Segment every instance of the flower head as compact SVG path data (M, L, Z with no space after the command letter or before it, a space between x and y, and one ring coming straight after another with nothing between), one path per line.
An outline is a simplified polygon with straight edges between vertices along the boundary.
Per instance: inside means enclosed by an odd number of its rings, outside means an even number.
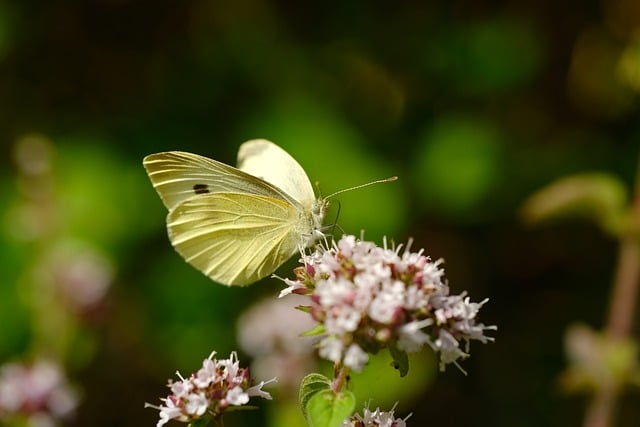
M76 409L78 398L75 392L68 384L61 367L52 361L40 360L31 364L11 363L3 365L0 369L0 424L5 420L10 420L15 417L20 418L45 420L52 425L70 415Z
M401 246L391 249L377 246L372 242L358 240L355 236L347 235L328 247L318 247L312 254L302 256L303 267L295 268L296 280L284 279L288 287L281 292L281 296L293 293L309 296L309 311L314 320L322 324L326 336L319 343L319 356L358 371L367 363L369 353L392 347L404 352L416 352L426 344L439 354L442 367L469 355L459 347L461 341L479 340L484 343L494 339L483 334L494 328L477 322L478 311L485 302L472 303L466 294L450 295L440 260L434 262L421 251L411 253L409 245L401 253Z
M231 406L241 406L247 404L253 395L271 400L270 394L262 390L262 386L274 381L274 379L254 385L251 384L248 368L240 368L236 353L232 352L229 358L220 360L213 358L215 352L203 361L202 368L186 379L179 375L180 381L169 381L168 386L172 393L162 400L164 405L158 406L146 404L145 407L152 407L160 411L157 427L161 427L171 419L184 422L190 422L205 416L218 417Z
M357 414L343 421L342 427L406 427L406 421L410 415L403 419L399 418L395 418L394 414L395 406L389 412L381 411L378 407L373 411L369 410L368 405L364 407L362 415Z

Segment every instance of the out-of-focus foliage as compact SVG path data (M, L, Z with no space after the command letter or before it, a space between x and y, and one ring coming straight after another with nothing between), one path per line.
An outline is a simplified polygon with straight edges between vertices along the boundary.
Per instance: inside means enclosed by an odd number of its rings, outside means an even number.
M569 368L560 376L560 384L569 391L591 392L599 387L608 387L620 392L625 386L634 385L640 385L640 370L638 366L638 343L631 340L619 341L609 339L604 335L596 333L583 325L573 325L568 329L565 339L565 344L570 364Z
M501 157L502 150L498 131L492 124L485 121L460 117L445 117L432 124L419 148L420 153L416 155L416 170L413 181L416 185L415 193L421 197L425 211L444 215L448 214L457 217L464 217L475 221L477 214L473 213L495 188L503 178L504 172ZM428 183L438 183L438 185L428 185Z
M63 364L69 381L81 391L77 413L67 426L155 425L158 412L143 408L143 401L156 402L176 369L187 373L214 349L224 355L237 348L235 321L255 299L276 296L283 283L270 279L243 290L215 285L175 254L166 237L165 210L144 173L140 160L147 154L167 150L192 151L233 165L239 143L257 137L272 139L299 160L322 195L396 174L400 180L336 195L325 222L372 240L406 241L409 236L433 258L443 258L452 291L467 290L474 299L491 298L483 310L485 323L499 325L495 344L475 347L463 365L468 377L453 368L442 374L428 355L424 361L423 391L406 398L393 390L370 408L401 399L399 417L413 411L408 425L492 426L562 426L580 424L585 402L561 394L557 379L565 367L562 342L566 326L578 320L600 329L605 313L617 244L611 236L588 223L564 221L543 229L526 229L518 220L519 205L537 190L564 176L595 170L616 177L629 189L634 180L640 137L638 114L640 9L637 0L481 2L475 1L378 3L355 1L310 4L267 0L218 1L0 1L0 318L0 363L34 359L43 353ZM224 425L269 425L267 410L232 414ZM634 427L638 416L637 392L622 402L618 426ZM375 381L379 367L354 379L354 391ZM295 258L276 273L290 277ZM587 184L578 181L576 194L592 194ZM44 155L47 170L30 170ZM609 206L617 206L620 194L612 189Z
M554 220L560 217L570 218L575 217L589 218L603 229L617 235L628 215L627 208L628 198L626 186L616 177L600 173L589 174L585 173L560 179L534 193L523 205L522 212L524 219L530 223L536 223Z

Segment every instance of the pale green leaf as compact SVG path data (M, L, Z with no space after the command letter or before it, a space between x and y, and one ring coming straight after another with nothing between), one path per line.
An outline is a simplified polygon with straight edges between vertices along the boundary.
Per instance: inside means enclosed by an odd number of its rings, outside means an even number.
M309 425L313 427L340 427L345 419L353 413L355 406L355 399L354 394L348 391L337 393L329 389L317 393L308 401L306 409Z
M299 397L302 410L305 417L308 421L307 407L309 400L316 394L321 391L330 390L331 386L331 381L326 377L320 374L313 373L304 377L301 383Z
M561 178L536 192L526 200L522 207L521 213L524 220L532 224L564 218L580 217L590 219L603 229L615 234L619 231L625 216L628 197L626 185L618 178L606 173L584 173Z

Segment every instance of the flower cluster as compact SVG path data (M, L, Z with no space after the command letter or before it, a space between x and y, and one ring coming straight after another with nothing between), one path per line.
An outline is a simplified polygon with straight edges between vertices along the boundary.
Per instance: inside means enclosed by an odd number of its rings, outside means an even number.
M168 386L172 393L163 399L164 405L158 406L148 404L144 406L160 410L160 418L156 427L161 427L172 419L184 422L189 422L206 417L219 418L225 410L247 404L253 395L271 400L271 395L261 389L264 385L274 381L274 379L252 386L248 368L241 368L235 352L231 353L229 359L217 360L213 358L215 352L203 361L202 368L186 379L179 374L180 381L169 381Z
M343 421L342 427L406 427L406 422L407 416L405 419L395 418L394 413L395 407L387 412L382 411L377 407L373 412L365 405L362 416L357 414Z
M0 424L4 425L2 421L23 419L29 425L54 425L58 422L70 416L76 408L78 400L76 393L69 385L59 365L51 361L41 360L31 364L11 363L5 365L0 368Z
M444 272L440 266L442 261L433 262L421 252L410 252L409 244L401 253L401 247L390 249L347 235L328 247L320 247L314 252L301 258L304 265L295 269L296 280L284 279L288 287L281 292L281 296L293 293L310 296L309 310L313 318L321 324L325 335L319 344L320 357L359 371L368 363L368 355L384 348L394 348L407 353L419 351L426 343L440 355L441 368L469 355L459 347L462 340L468 344L472 338L485 343L494 339L484 335L484 331L496 328L478 323L476 319L479 310L486 301L473 304L465 294L451 295L443 278Z

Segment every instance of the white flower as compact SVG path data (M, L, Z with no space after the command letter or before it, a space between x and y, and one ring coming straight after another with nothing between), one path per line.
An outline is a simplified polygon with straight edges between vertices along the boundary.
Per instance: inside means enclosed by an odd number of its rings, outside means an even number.
M148 404L144 406L158 409L160 418L156 427L161 427L170 420L189 422L196 420L207 414L217 418L229 405L238 406L248 403L251 395L271 399L269 393L260 390L266 382L262 382L256 386L251 386L248 369L240 367L236 352L232 352L228 359L214 360L215 351L204 361L201 369L186 379L179 375L181 381L175 382L168 381L172 394L162 399L163 405L158 407Z
M443 329L439 331L439 335L433 344L434 349L439 351L442 365L451 363L461 358L469 356L459 348L459 342L446 330Z
M354 236L344 236L338 241L333 241L329 247L319 247L314 253L301 257L305 266L296 268L297 281L284 280L290 289L295 289L298 294L307 296L309 311L316 321L321 322L326 335L319 344L319 353L322 358L350 366L362 367L364 348L373 353L393 345L404 352L414 352L427 345L439 353L442 364L451 363L468 355L460 349L460 341L478 340L484 343L493 340L484 333L495 328L477 322L478 311L486 301L472 304L465 293L451 296L443 278L442 259L434 262L421 251L410 252L410 241L401 253L401 245L396 248L378 247L374 243L357 240ZM357 348L359 352L346 354L353 348Z
M194 383L183 379L182 381L174 382L170 380L168 385L171 390L172 394L178 398L187 397L191 391L194 387Z
M271 394L261 389L265 385L274 382L276 382L276 378L273 378L267 381L262 381L258 384L254 386L249 388L247 391L248 396L256 396L264 398L270 400L272 399Z
M352 344L347 350L344 357L344 362L345 366L349 367L357 372L361 372L364 367L369 359L368 354L361 349L357 344Z
M230 383L234 383L241 382L243 379L244 369L240 369L239 363L236 352L232 352L229 359L224 359L217 362L218 367L223 369L223 376L226 376L225 380Z
M294 293L296 290L301 289L305 289L305 285L303 283L289 279L283 279L288 286L288 287L280 291L279 298L281 298L287 295Z
M347 235L338 241L337 246L338 250L343 253L345 257L352 257L352 252L356 246L356 237L352 235Z
M395 418L394 414L395 406L389 411L385 412L377 408L373 411L369 409L367 404L363 409L363 415L357 414L343 421L342 427L351 427L357 423L358 426L367 427L406 427L406 421L411 415L411 414L404 419L399 418Z
M383 287L376 296L371 303L368 312L369 316L375 321L385 324L390 324L393 320L399 310L402 310L404 301L405 285L400 281L396 280L392 284L384 286Z
M203 392L199 392L191 394L185 399L186 401L185 410L186 414L197 417L202 416L208 408L210 402L209 401Z
M335 337L329 336L322 340L319 344L319 355L323 358L335 362L339 362L342 357L342 351L343 347L342 342Z
M353 284L356 294L352 305L361 312L366 313L371 303L375 296L376 291L379 285L379 277L374 274L365 273L356 275L353 279Z
M413 353L419 351L425 344L430 342L431 338L421 330L433 324L433 319L423 319L425 320L411 322L406 324L399 328L398 348L409 353Z
M160 427L167 423L170 419L183 420L187 419L182 414L182 409L176 406L172 398L166 398L168 399L163 399L165 406L160 407L160 411L159 415L160 419L157 424L157 427Z
M207 387L211 383L215 381L217 376L216 368L216 364L210 359L205 359L203 362L203 367L199 370L198 370L193 379L193 383L196 387L201 388Z
M422 287L415 285L411 285L406 288L404 303L404 308L408 310L416 310L425 308L428 304L428 298L425 298L425 294Z
M325 325L326 329L329 334L341 334L356 330L361 320L361 313L348 305L343 305L339 308L335 309L333 315L327 318Z
M35 419L48 420L59 421L74 411L77 405L78 398L75 392L68 384L60 366L54 362L46 360L41 360L30 364L10 363L0 367L0 413L10 415L17 415L29 417L39 414Z
M339 279L337 280L328 280L319 282L316 287L316 294L319 298L320 305L324 307L329 307L340 304L352 302L355 296L354 284L349 281L344 279Z
M226 398L229 404L236 406L244 405L244 404L248 403L249 399L249 395L239 386L238 386L228 391Z

